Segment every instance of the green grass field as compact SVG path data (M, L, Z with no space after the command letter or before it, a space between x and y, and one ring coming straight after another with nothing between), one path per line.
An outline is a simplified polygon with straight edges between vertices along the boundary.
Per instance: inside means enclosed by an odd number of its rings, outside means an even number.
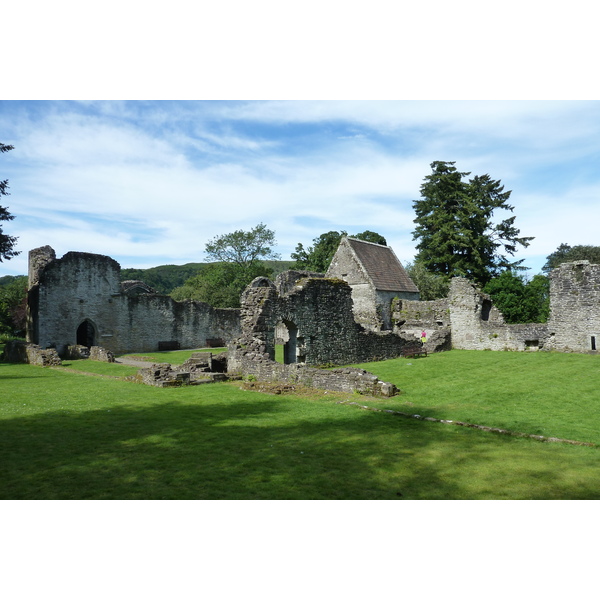
M321 392L285 396L245 391L236 382L173 389L149 387L121 380L136 368L85 361L70 361L65 368L49 369L27 365L0 364L0 499L583 499L600 499L600 448L547 443L364 410L338 401L347 400L374 407L391 409L600 444L600 411L596 407L600 382L600 356L451 351L419 359L400 359L364 365L383 379L394 381L404 393L390 400Z
M454 350L416 359L400 359L356 365L371 371L383 380L395 383L404 392L390 401L386 407L436 418L459 420L521 432L600 444L600 356L541 352L490 352ZM381 407L381 401L373 404Z

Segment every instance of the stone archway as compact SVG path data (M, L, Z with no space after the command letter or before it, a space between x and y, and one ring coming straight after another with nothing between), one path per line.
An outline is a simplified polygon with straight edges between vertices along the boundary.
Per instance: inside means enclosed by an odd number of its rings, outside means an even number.
M292 364L297 362L297 337L298 329L296 325L290 321L284 321L289 333L289 339L284 346L284 364Z
M298 362L297 351L297 339L298 329L294 322L287 320L282 320L277 323L275 331L275 342L277 359L284 364L292 364ZM277 346L283 346L281 355L280 357L277 351Z
M85 346L89 348L96 345L97 334L95 326L90 319L85 319L79 326L76 333L77 345Z

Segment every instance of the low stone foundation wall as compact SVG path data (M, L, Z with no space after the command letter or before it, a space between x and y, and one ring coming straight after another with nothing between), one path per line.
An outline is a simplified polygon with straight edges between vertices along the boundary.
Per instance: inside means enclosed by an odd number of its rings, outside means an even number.
M40 366L60 366L62 361L54 348L42 349L37 345L17 340L13 340L6 343L1 359L6 362L30 364Z
M394 384L381 381L374 374L362 369L347 367L328 370L311 367L301 364L291 364L285 365L271 360L265 355L258 355L254 353L245 354L243 349L238 347L229 349L229 366L230 372L247 377L255 377L258 381L294 383L326 390L350 393L356 392L367 395L389 397L396 395L399 391Z
M183 368L173 368L173 366L167 363L154 364L149 367L138 370L138 377L142 384L158 387L179 387L185 385L198 385L204 383L211 383L219 381L225 381L230 378L224 373L215 373L199 370L196 371Z
M90 359L90 350L87 346L79 345L68 345L62 354L62 358L66 360L71 360Z
M6 362L31 364L41 366L58 366L62 365L62 359L67 360L76 360L87 359L105 362L116 362L113 353L99 346L93 346L90 348L80 345L76 345L68 346L61 359L55 348L41 349L38 345L18 340L12 340L7 343L3 354L0 359Z
M88 359L103 362L115 362L114 354L110 351L100 346L92 346L91 348L81 345L71 345L66 348L62 359L69 360L75 360Z
M114 363L115 359L114 354L110 351L102 347L98 346L91 346L90 351L89 358L96 361Z

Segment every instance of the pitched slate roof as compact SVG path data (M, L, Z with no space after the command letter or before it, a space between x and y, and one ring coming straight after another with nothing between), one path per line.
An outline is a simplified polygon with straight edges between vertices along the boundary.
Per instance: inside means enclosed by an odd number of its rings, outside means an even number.
M373 282L376 289L383 291L414 292L419 293L418 289L407 273L390 247L372 243L348 237L347 241Z

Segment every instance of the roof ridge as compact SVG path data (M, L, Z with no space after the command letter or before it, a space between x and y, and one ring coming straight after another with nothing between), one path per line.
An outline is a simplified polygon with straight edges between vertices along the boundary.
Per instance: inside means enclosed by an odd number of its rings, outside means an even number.
M389 248L391 247L386 244L377 244L377 243L359 239L351 236L345 236L346 238L347 239L359 242L361 243L370 244L383 247Z

